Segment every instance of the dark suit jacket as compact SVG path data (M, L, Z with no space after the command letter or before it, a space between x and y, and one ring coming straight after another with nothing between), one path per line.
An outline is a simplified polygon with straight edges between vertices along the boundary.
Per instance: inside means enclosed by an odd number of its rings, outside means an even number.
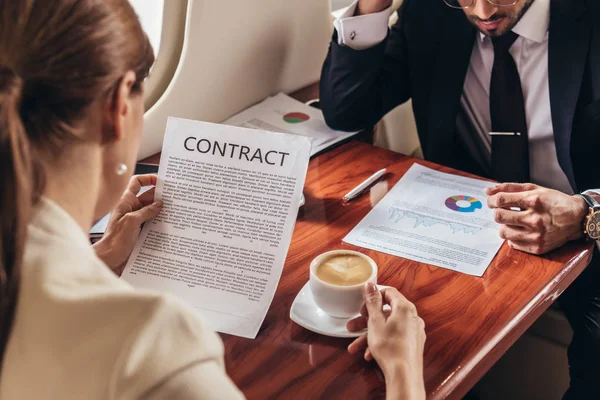
M456 123L464 83L477 31L468 21L463 11L449 8L440 0L406 0L398 12L399 20L390 31L385 41L369 50L357 51L338 45L335 33L322 73L321 82L321 106L328 124L337 130L357 130L371 127L393 108L411 99L423 152L427 160L476 173L481 173L460 142L456 133ZM559 163L576 191L600 187L600 0L551 0L551 17L549 29L549 77L552 119Z

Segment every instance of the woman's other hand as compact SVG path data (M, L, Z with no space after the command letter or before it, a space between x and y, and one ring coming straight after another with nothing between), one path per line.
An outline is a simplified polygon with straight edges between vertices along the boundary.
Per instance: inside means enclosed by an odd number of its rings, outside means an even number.
M419 317L415 306L410 302L396 289L390 288L379 291L376 285L369 283L365 289L365 305L361 311L361 316L349 322L347 327L351 331L358 331L368 328L368 333L355 340L348 348L350 353L357 353L365 350L365 360L375 359L383 371L386 381L387 399L425 399L425 394L423 374L423 360L424 346L426 338L424 321ZM383 310L385 304L390 305L390 310Z
M115 209L113 210L103 238L93 246L99 258L105 262L117 275L121 274L137 241L143 224L158 215L162 207L162 202L154 200L154 188L138 195L143 186L155 186L157 181L157 175L138 175L132 177L127 188Z

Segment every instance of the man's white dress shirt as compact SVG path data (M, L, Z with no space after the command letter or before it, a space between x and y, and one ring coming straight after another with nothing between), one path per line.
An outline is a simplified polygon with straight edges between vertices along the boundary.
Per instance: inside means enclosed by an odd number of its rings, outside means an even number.
M532 182L542 186L556 189L568 193L574 192L567 177L559 166L554 139L549 91L548 58L548 31L550 16L550 0L535 0L512 31L520 35L510 50L518 69L520 75L525 103L528 131L530 158L530 174ZM475 158L487 165L488 169L491 164L491 120L489 104L489 94L491 77L494 60L494 49L490 38L478 32L464 86L461 101L462 108L478 137L463 137L469 149L473 149L469 142L477 142L477 147L484 149L483 154L472 154ZM354 2L334 24L338 33L338 43L359 51L380 44L387 35L391 7L379 13L358 16L354 16L358 1Z

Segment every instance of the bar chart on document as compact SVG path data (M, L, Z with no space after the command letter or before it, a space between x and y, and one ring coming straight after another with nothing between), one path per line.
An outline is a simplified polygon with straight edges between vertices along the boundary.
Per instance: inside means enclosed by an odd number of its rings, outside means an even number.
M486 205L487 199L484 189L495 184L489 182L443 173L415 164L398 183L377 205L343 240L348 243L472 275L482 276L503 242L498 233L498 227L493 218L493 212Z

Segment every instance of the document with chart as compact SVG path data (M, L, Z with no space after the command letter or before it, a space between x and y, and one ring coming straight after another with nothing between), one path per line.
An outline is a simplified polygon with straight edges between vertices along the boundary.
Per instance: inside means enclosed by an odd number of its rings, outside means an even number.
M145 225L121 278L137 287L172 293L189 302L214 330L248 338L255 338L270 306L278 284L291 240L307 170L311 145L310 139L302 136L258 131L169 117L163 146L155 197L165 203L160 214Z
M485 188L494 186L494 183L443 173L420 165L414 164L395 186L376 206L343 240L347 243L476 276L482 276L503 243L498 233L498 226L493 219L493 211L487 207L487 197L484 193Z
M311 155L314 155L326 149L339 142L354 136L358 132L345 132L332 130L328 127L320 110L298 101L282 93L281 93L273 97L270 97L258 104L247 109L225 121L223 124L267 131L295 134L313 138Z

